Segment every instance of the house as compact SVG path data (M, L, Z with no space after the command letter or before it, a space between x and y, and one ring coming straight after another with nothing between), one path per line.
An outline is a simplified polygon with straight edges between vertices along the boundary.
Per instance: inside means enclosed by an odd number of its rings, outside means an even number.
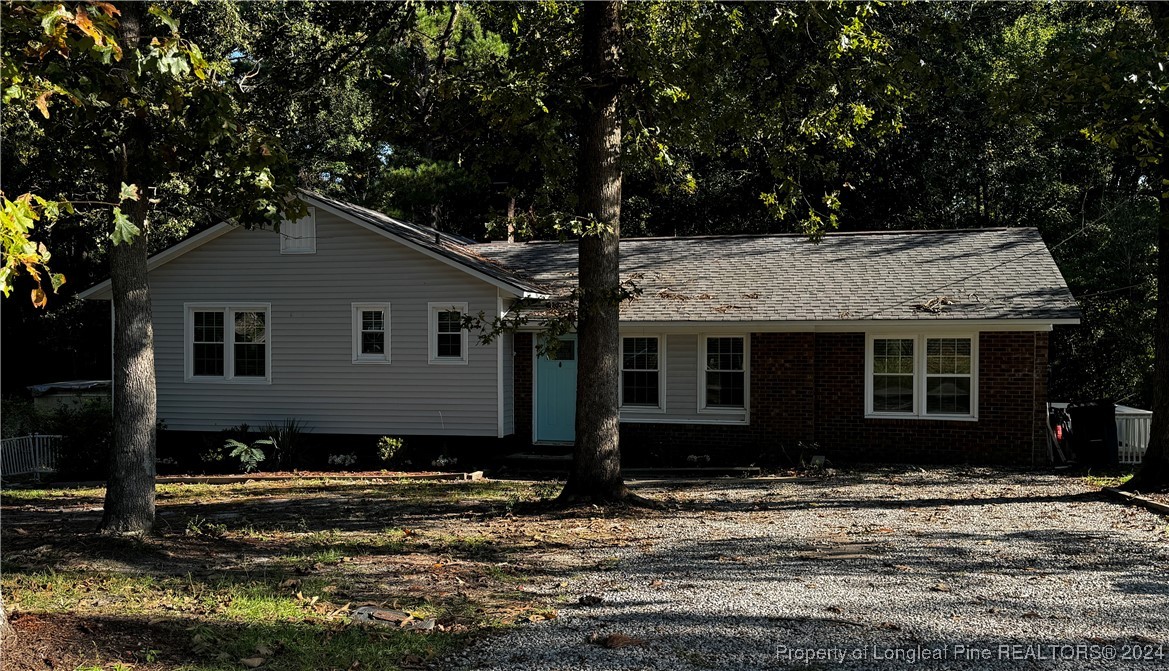
M1055 325L1079 323L1077 306L1037 230L1030 228L828 234L817 245L798 235L734 236L622 240L622 274L636 282L641 295L622 305L622 442L627 459L682 462L691 455L749 462L764 452L817 451L838 460L1031 463L1046 459L1045 412L1049 333ZM462 327L462 316L482 314L487 320L570 291L577 261L574 243L477 243L306 191L309 215L274 232L218 225L150 258L159 415L171 430L201 432L295 417L314 427L314 433L442 437L486 447L485 437L513 443L570 443L574 437L576 353L573 335L549 357L537 356L537 323L485 343ZM87 299L109 300L108 281L82 293Z

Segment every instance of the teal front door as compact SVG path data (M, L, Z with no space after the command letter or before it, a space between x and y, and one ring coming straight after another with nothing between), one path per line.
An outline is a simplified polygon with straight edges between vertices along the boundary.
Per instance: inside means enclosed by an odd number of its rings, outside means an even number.
M536 441L573 443L575 437L576 380L577 366L577 344L575 336L564 336L556 352L537 358L536 375L535 412L536 422L535 431Z

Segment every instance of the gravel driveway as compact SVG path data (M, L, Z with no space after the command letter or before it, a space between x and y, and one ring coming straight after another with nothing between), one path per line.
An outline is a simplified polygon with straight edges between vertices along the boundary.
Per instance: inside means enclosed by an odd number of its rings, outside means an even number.
M464 656L444 661L443 667L489 669L1169 669L1169 519L1105 500L1076 478L973 470L899 470L845 474L817 483L768 480L724 480L711 483L641 483L638 492L678 504L676 511L646 514L629 522L631 547L584 552L587 568L561 583L529 587L562 604L557 619L525 625L477 644ZM577 604L583 594L602 597L600 605Z

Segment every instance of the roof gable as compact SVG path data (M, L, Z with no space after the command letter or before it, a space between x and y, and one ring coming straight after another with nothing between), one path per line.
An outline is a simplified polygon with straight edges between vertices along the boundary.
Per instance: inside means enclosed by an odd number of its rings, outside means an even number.
M300 190L300 196L307 204L324 209L349 222L362 227L518 296L540 298L547 295L542 287L494 261L472 251L473 241L426 227L397 220L372 210L326 197L306 190ZM237 228L228 222L222 222L148 258L148 272L177 258ZM81 299L109 299L111 295L111 280L107 280L77 294Z

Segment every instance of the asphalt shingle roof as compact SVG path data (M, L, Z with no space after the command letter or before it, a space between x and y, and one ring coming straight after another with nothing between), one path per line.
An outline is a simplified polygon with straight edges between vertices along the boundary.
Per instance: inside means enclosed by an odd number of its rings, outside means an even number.
M621 240L621 278L633 277L642 292L638 298L622 305L622 320L636 322L698 321L777 321L1021 319L1044 320L1079 319L1079 310L1039 232L1033 228L829 234L816 244L799 235L631 239ZM475 251L563 295L575 282L578 249L575 243L539 242L517 243L498 242L474 245Z

